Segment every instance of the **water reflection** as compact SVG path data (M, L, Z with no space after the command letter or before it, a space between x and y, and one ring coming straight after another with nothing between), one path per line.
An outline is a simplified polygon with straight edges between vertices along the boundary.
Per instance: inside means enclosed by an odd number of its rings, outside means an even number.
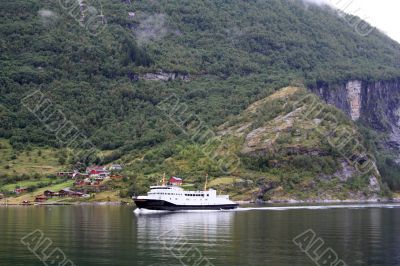
M209 242L215 241L217 236L229 235L232 227L234 212L225 212L217 211L215 212L166 212L156 213L136 214L137 224L137 235L139 239L156 239L167 232L172 230L178 233L179 235L184 236L197 241L205 240Z
M332 247L348 265L400 265L399 249L400 245L400 209L396 206L363 206L319 207L309 206L305 208L291 207L285 209L273 207L234 211L158 213L134 214L132 207L108 206L28 207L24 208L0 208L0 266L33 265L43 265L27 248L20 243L20 238L36 229L40 229L77 265L180 265L180 261L166 248L159 237L171 231L170 238L178 237L197 248L215 265L311 265L312 261L292 243L292 239L306 230L311 229L325 241L327 247Z

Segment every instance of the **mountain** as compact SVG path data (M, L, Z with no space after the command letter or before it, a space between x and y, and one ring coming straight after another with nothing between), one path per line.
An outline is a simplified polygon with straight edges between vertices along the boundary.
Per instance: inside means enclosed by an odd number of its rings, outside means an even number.
M309 4L299 0L207 1L170 0L166 1L87 1L16 0L1 3L0 42L0 95L0 137L10 143L17 157L24 150L40 147L59 150L60 167L68 168L83 158L75 155L92 149L96 156L85 157L84 163L98 162L107 163L117 160L132 166L127 171L142 181L172 168L164 166L177 153L190 163L178 171L200 177L200 171L209 171L220 177L223 173L206 169L197 170L196 149L203 145L202 141L193 143L191 136L159 107L166 99L176 98L187 114L194 115L215 134L219 134L219 127L227 121L236 121L251 104L271 95L281 88L291 85L310 88L329 103L347 102L349 97L333 89L355 79L370 84L395 80L400 76L400 45L377 30L366 36L360 35L348 22L350 17L328 7ZM378 170L385 182L389 182L392 189L398 189L400 178L390 165L397 165L393 153L383 144L387 143L385 134L394 129L386 124L379 131L372 120L362 119L351 127L360 132L360 141L364 141L378 163ZM320 147L311 145L296 151L313 165L319 157L308 154L320 152ZM344 168L338 158L332 158L331 174ZM296 137L296 133L279 141L293 145ZM45 116L48 105L58 117ZM383 97L382 102L364 114L386 106ZM351 117L348 106L335 105L340 108ZM59 129L72 129L64 133L53 129L59 124ZM260 166L272 160L260 158ZM274 120L270 126L279 127L279 121ZM137 168L139 164L150 161L141 168ZM238 157L249 155L234 152ZM375 142L374 133L380 136ZM12 162L11 156L4 163ZM263 172L256 167L256 173ZM327 157L335 156L329 152Z

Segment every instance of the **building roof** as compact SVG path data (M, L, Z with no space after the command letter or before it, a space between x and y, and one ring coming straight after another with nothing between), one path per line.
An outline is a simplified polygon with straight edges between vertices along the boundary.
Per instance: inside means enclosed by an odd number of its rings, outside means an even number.
M172 177L168 180L171 182L172 181L178 181L182 182L182 179L177 177Z
M86 168L86 172L89 172L94 170L97 171L106 171L106 168L102 166L91 166Z

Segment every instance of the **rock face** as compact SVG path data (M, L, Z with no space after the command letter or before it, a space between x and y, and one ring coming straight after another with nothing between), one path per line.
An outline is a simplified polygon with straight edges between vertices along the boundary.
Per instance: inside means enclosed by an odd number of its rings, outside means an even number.
M351 81L346 84L346 89L348 96L348 101L350 108L350 116L353 120L357 120L360 118L361 108L361 89L362 83L359 81Z
M161 81L170 81L177 80L188 81L190 80L189 75L185 74L170 72L159 71L157 72L151 73L147 73L139 75L139 80Z
M372 82L357 80L353 80L343 84L334 86L320 85L310 89L319 96L326 102L333 105L342 110L354 121L360 120L379 132L389 133L389 138L385 143L387 147L396 151L400 151L400 80L396 80ZM400 164L400 156L398 161Z

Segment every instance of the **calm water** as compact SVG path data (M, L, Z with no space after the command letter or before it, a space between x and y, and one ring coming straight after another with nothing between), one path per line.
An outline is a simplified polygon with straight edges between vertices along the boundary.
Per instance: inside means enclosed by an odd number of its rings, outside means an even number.
M181 261L190 265L199 258L203 258L200 265L206 265L208 261L214 265L315 265L308 256L293 243L291 239L311 228L325 243L320 251L330 247L349 265L400 265L400 205L366 207L353 206L340 208L312 208L308 209L284 208L268 208L219 212L157 213L136 214L131 207L108 206L12 207L0 207L0 266L33 265L44 265L21 241L21 238L37 229L42 230L44 235L43 241L47 236L52 242L48 249L44 250L44 244L37 250L47 255L56 248L60 248L68 259L79 265L181 265ZM29 243L41 243L37 238L31 237ZM181 256L187 251L186 257Z

